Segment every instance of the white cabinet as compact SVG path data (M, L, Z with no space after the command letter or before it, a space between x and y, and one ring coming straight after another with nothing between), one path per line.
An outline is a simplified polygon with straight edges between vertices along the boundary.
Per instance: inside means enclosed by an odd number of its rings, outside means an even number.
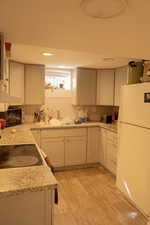
M21 193L17 195L14 195L6 197L0 199L0 224L14 225L18 224L19 225L38 225L36 224L43 225L53 225L53 216L54 196L54 190L51 190L47 191L35 191Z
M115 71L112 69L108 70L109 69L105 70L98 70L97 79L97 105L113 105L114 101L114 77Z
M99 162L100 159L99 156L100 158L99 153L99 128L97 127L90 127L92 128L88 128L87 146L87 163L94 163Z
M119 106L120 104L120 96L121 86L127 84L128 74L128 68L127 66L125 67L117 68L115 71L115 93L114 104L115 106Z
M41 143L41 147L44 152L45 152L49 159L51 164L52 164L53 167L64 167L65 165L65 148L64 137L55 137L51 138L42 138Z
M10 61L9 70L9 92L11 96L13 96L21 98L21 101L18 102L19 106L20 104L24 104L24 64L16 62ZM15 104L17 104L16 102Z
M65 143L65 163L67 166L76 165L81 165L86 163L86 138L81 136L82 137L70 137L66 138Z
M86 128L70 128L68 129L43 129L41 132L41 147L44 152L48 155L50 161L54 167L61 167L74 165L78 165L85 164L86 160L86 148L87 142L86 137L87 131L86 133Z
M117 162L117 147L113 144L115 143L108 141L110 140L107 140L106 155L106 160L105 158L106 162L106 168L112 172L114 174L116 174Z
M117 158L118 140L117 133L107 130L103 128L100 128L100 144L99 148L100 154L100 163L115 175L116 175L117 162Z
M45 93L44 84L45 66L41 65L34 65L26 64L25 67L25 104L29 104L27 105L34 104L44 104Z
M99 127L100 135L100 141L99 148L100 162L103 166L106 166L105 160L106 148L107 136L106 129L100 128Z
M75 70L73 76L73 104L76 105L96 105L96 92L97 74L97 70L95 69L91 69L79 68Z

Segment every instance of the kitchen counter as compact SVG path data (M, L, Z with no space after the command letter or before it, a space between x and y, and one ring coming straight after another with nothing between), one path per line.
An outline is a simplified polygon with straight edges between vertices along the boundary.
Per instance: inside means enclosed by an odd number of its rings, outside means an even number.
M86 128L91 127L101 127L117 133L117 123L108 124L100 122L85 122L87 123L77 124L66 125L54 126L49 124L39 123L33 123L28 125L32 130L37 129L52 129L67 128L78 128L82 127L80 128L86 127L84 128L88 127Z
M36 191L54 188L58 187L57 186L57 182L51 171L47 165L46 164L39 166L25 167L6 169L0 169L0 198L7 196L16 195L22 192L29 191ZM99 122L87 122L87 123L67 125L56 126L46 125L43 123L36 123L24 124L9 128L6 128L2 133L2 137L0 140L0 145L6 145L29 144L35 144L35 141L31 132L31 130L38 129L50 129L69 128L98 127L102 127L109 130L113 132L117 132L117 125L116 123L112 124L107 124ZM16 129L16 133L12 134L11 131L12 129Z
M108 124L100 122L99 125L101 127L109 130L116 133L118 132L118 125L116 121L116 123Z
M22 192L29 191L36 191L55 188L57 187L57 182L50 169L47 165L43 163L44 164L40 166L24 167L16 168L4 169L0 169L0 198L2 198L8 196L16 195ZM2 137L0 140L0 145L7 145L28 144L35 144L35 141L28 125L20 125L20 126L12 127L16 129L16 133L12 134L11 132L12 128L6 128L2 133Z

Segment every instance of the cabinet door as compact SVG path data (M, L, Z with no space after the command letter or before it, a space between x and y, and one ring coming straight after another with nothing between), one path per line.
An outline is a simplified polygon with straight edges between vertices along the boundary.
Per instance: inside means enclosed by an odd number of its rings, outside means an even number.
M106 145L106 158L105 156L106 164L106 168L111 171L114 175L116 175L117 161L117 134L108 130L106 132L107 136Z
M10 92L9 90L11 96L20 97L21 99L21 101L17 103L19 104L23 104L24 102L24 64L15 62L10 62L9 73L9 88Z
M44 86L44 81L45 67L40 65L25 65L25 104L44 104L44 95L45 91Z
M88 128L88 134L87 149L87 163L90 163L99 162L99 137L98 139L99 132L99 128L95 127L91 128Z
M113 105L114 101L114 70L98 70L97 83L97 105Z
M94 69L77 69L76 74L76 80L77 78L76 87L76 99L75 103L79 105L95 105L96 103L96 89L97 75L97 71Z
M117 151L116 147L112 142L108 141L107 140L106 155L106 165L105 165L107 169L111 171L114 175L116 174L117 160Z
M52 201L53 189L46 191L41 190L37 191L28 191L15 195L9 195L11 196L5 198L1 198L0 210L1 224L14 225L18 225L16 224L23 225L38 225L36 224L43 225L53 225L52 220L53 222L53 213L54 201ZM8 210L9 212L9 217L8 214Z
M61 167L65 165L65 151L64 138L42 138L41 142L41 146L42 150L46 153L52 165L52 166L57 167Z
M115 106L119 106L120 104L120 96L121 86L127 84L127 69L129 68L125 67L121 67L123 68L117 68L115 71L115 97L114 101L115 99L114 104Z
M106 139L107 141L106 136L106 130L102 128L100 128L99 132L100 130L100 140L99 149L100 163L104 166L106 166L105 158L106 150Z
M86 138L84 137L68 137L67 139L66 137L65 144L65 162L66 166L74 165L78 165L83 164L86 162Z

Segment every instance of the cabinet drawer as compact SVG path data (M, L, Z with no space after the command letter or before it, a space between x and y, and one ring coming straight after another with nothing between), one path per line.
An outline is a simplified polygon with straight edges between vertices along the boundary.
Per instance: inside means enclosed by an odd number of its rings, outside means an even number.
M117 146L118 144L118 134L114 133L114 142Z
M118 135L117 134L113 132L107 131L107 140L113 144L117 146L118 144Z
M65 139L62 137L44 137L46 138L42 138L41 141L41 146L44 144L46 144L50 142L65 142Z
M65 128L67 129L43 129L41 132L41 136L42 138L45 137L43 138L48 137L63 137L78 136L86 136L86 128L70 128L72 129Z
M111 141L113 144L114 138L114 133L110 131L107 131L107 140Z
M77 137L67 137L65 138L65 142L76 142L77 141L86 142L86 137L82 136L81 137L79 136Z
M117 163L117 153L113 151L108 151L107 154L107 160L113 161L113 162Z

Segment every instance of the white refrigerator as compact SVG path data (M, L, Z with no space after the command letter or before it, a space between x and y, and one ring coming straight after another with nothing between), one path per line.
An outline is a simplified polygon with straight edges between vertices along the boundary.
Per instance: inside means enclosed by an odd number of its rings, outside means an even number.
M150 217L150 83L140 83L142 84L129 85L123 86L121 92L121 102L119 116L119 145L118 156L117 179L117 186L137 207L142 212L146 215Z

